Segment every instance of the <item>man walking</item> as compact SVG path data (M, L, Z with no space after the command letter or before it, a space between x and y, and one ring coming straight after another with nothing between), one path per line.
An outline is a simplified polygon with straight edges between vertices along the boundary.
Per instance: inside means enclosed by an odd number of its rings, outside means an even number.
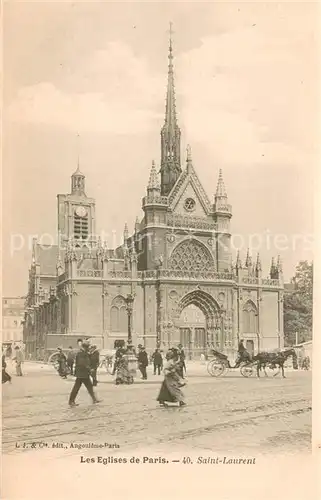
M158 372L158 376L159 374L160 376L163 365L163 359L159 349L157 348L156 348L152 356L152 359L154 367L154 375L156 375L156 371Z
M96 345L92 345L89 352L90 358L91 370L91 374L93 382L93 387L97 386L98 383L97 378L97 370L99 366L100 361L99 352Z
M141 372L143 381L144 380L147 380L147 371L146 371L148 364L148 357L144 347L142 346L139 347L138 360L138 366Z
M93 390L93 386L90 377L91 366L90 363L89 348L90 344L85 341L82 344L81 348L77 354L75 360L75 373L76 379L69 398L69 405L72 407L77 405L75 401L78 394L80 388L83 383L92 399L93 403L98 403L100 402L97 398Z
M13 359L14 360L16 361L16 374L17 376L21 376L23 375L22 370L23 355L18 345L15 348L15 355Z

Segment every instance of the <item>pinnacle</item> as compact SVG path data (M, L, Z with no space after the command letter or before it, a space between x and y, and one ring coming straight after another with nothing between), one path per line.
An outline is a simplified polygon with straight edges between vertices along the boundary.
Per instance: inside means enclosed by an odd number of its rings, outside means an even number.
M153 159L152 164L148 186L148 189L151 190L151 189L160 190L160 185L156 168L155 162Z
M247 252L245 264L246 267L248 267L252 265L252 259L250 255L249 249L248 248Z
M219 170L219 175L216 192L216 197L223 197L227 198L227 195L225 187L223 178L222 169Z
M242 268L242 264L240 256L240 253L238 249L236 260L236 267L237 269Z
M192 158L191 147L188 143L186 150L187 158L187 163L191 163L192 162Z

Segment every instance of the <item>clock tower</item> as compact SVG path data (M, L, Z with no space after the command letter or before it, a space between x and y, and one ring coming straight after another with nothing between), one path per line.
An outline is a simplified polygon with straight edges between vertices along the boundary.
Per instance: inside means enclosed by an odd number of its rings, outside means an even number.
M58 194L58 235L61 246L64 247L70 239L79 241L79 244L91 241L94 237L95 233L95 199L87 197L85 190L85 177L81 172L78 165L77 171L71 177L71 194Z

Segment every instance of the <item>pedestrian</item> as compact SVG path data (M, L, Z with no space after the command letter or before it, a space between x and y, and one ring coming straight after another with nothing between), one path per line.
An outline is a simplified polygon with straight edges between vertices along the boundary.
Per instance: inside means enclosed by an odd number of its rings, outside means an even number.
M156 375L156 370L158 373L159 376L163 367L163 360L162 355L159 349L157 348L156 348L152 356L152 360L154 367L154 375Z
M90 377L91 366L90 363L89 347L90 343L83 341L80 351L76 354L75 363L75 373L76 379L73 387L69 397L69 405L73 407L78 405L75 401L78 394L80 388L83 383L92 399L93 403L100 403L94 392L92 383Z
M75 358L75 353L72 347L70 345L69 348L67 356L67 365L69 369L71 375L75 374L74 373L73 369Z
M142 345L139 349L138 358L138 366L141 372L143 381L144 380L147 380L147 372L148 360L148 356L144 347Z
M97 376L97 370L99 366L100 362L99 352L96 345L92 345L89 351L91 367L91 373L93 385L94 387L98 385Z
M66 356L63 352L61 347L59 347L57 348L58 352L58 356L57 360L58 366L58 373L60 376L61 377L65 379L67 378L67 360Z
M16 375L19 376L23 376L22 370L23 356L23 355L19 347L20 346L15 346L15 355L12 359L16 361Z
M115 363L116 369L116 385L124 385L122 384L128 385L132 384L134 381L133 377L130 372L128 362L127 355L126 357L127 352L125 348L119 348L118 351L117 355L117 359Z
M113 368L112 375L115 375L117 370L117 365L123 354L124 350L124 348L120 346L118 346L115 353L115 359Z
M186 375L185 353L182 344L178 344L178 348L177 349L179 361L180 367L180 374L181 378L184 378L184 371Z
M185 384L180 376L181 370L179 354L177 349L171 349L166 356L167 361L164 368L164 380L161 387L157 400L161 406L167 406L166 403L169 402L173 403L178 402L180 406L186 406L184 395L181 389Z
M6 371L6 367L7 365L5 359L5 353L3 353L2 358L2 384L6 383L8 380L11 384L11 377Z
M81 349L83 341L80 337L77 341L77 345L79 350Z

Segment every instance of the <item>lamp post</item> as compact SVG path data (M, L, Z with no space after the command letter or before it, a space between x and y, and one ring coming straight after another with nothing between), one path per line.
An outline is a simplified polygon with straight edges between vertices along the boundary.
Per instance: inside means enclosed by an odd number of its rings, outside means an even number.
M126 355L128 366L128 368L133 381L136 375L137 365L137 359L134 351L132 337L132 321L133 307L134 297L132 294L128 294L126 300L125 298L127 312L128 316L128 328L127 351Z
M132 294L128 294L126 300L125 298L128 318L128 336L127 340L128 348L129 351L133 351L132 332L132 320L133 306L134 298Z

